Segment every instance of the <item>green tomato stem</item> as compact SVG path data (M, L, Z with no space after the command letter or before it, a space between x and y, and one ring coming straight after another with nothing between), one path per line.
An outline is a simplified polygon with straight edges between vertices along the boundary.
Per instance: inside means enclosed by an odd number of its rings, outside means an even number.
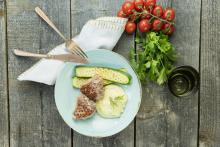
M141 12L136 12L138 15L147 14L151 15L153 17L149 20L152 20L152 18L156 18L164 22L168 23L172 25L174 25L174 23L172 22L170 22L164 19L158 17L152 14L147 12L148 11L145 11ZM134 21L136 21L138 18L136 20L136 16Z
M170 22L164 19L158 17L150 13L146 13L149 14L153 17L165 22L173 25L175 24L172 22Z

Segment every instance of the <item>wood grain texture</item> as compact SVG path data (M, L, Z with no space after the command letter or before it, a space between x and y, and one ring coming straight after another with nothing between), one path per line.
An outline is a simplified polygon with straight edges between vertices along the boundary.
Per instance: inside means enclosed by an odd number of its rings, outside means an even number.
M9 74L9 90L10 112L10 141L12 147L41 147L45 146L58 147L64 147L71 146L71 130L64 122L59 115L55 105L53 88L45 85L31 82L20 82L16 80L17 76L34 64L37 61L21 57L16 57L12 54L12 50L15 48L34 52L45 53L49 51L49 50L62 42L62 40L50 27L35 14L34 9L37 5L40 7L46 12L65 35L70 36L70 4L69 0L65 0L61 2L58 0L8 0L7 4L8 20L7 18L8 28L8 46L9 62L8 66Z
M96 17L105 16L116 16L116 13L121 5L123 1L124 0L95 0L91 1L81 0L83 1L75 0L71 0L72 28L72 32L73 36L79 33L82 27L88 20L98 18ZM112 147L112 146L117 147L133 147L134 145L134 123L131 123L127 128L120 133L110 137L106 138L96 138L86 137L74 132L73 137L73 146L76 147ZM119 53L125 57L128 58L129 54L129 49L131 45L134 45L133 40L133 36L129 36L124 34L114 49L114 51Z
M137 130L136 131L137 138L136 145L139 147L173 147L177 147L181 146L186 147L193 147L197 146L197 139L198 117L198 96L197 94L184 99L179 99L172 96L168 91L167 86L161 87L151 83L148 83L143 89L143 98L142 106L138 115L136 126ZM200 0L195 0L177 1L159 1L164 3L162 5L168 5L172 4L172 6L176 11L175 28L175 32L170 39L180 56L178 60L177 65L189 65L193 66L197 69L199 69L199 55L200 15Z
M219 133L220 125L220 48L219 50L220 42L220 34L219 32L220 28L219 23L220 25L220 15L219 17L220 9L220 0L207 1L209 0L202 0L202 11L201 24L202 22L201 31L201 51L200 68L201 74L200 107L200 120L199 139L199 143L200 147L219 147L220 143L220 131Z
M4 1L0 1L0 80L1 78L0 87L0 127L0 145L3 147L8 147L9 145L9 130L8 123L9 125L8 112L8 94L7 89L8 91L7 78L7 65L6 42L6 21L5 19L6 13L4 5L5 4Z

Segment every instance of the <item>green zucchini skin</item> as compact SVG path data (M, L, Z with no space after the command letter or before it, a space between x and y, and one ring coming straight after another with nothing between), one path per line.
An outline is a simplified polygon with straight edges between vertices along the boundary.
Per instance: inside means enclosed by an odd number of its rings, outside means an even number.
M128 73L124 71L126 70L122 71L121 69L117 69L106 67L97 66L93 66L77 65L75 69L75 74L77 77L88 78L89 78L95 75L95 74L99 74L103 79L111 81L115 83L124 84L130 84L130 83L132 79L131 75ZM103 72L104 69L106 73L107 72L110 72L105 74L103 73L101 73L101 71ZM92 73L85 74L85 71L90 72ZM113 73L108 76L106 75L110 73L112 73L111 72ZM115 76L117 77L113 77L113 75ZM81 71L84 70L84 72ZM121 80L116 80L119 79Z
M125 68L119 68L118 70L128 73L127 69Z
M72 84L74 88L81 88L81 86L87 83L90 78L83 78L77 77L73 77L72 80ZM104 82L104 86L111 84L112 84L112 82L107 80L102 81Z

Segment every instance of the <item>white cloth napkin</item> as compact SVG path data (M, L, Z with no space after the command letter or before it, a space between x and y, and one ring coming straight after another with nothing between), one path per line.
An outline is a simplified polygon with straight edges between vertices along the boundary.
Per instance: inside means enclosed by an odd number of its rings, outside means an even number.
M73 38L73 39L81 48L85 50L104 49L112 50L118 41L122 34L124 30L125 25L128 19L116 17L101 17L94 20L91 20L86 23L83 27L79 35ZM49 85L51 85L55 84L56 80L57 77L64 66L64 62L55 60L53 60L42 59L34 65L23 73L22 74L18 76L18 80L23 81L32 81L42 83ZM64 44L61 44L50 51L49 54L60 54L67 53L66 49Z

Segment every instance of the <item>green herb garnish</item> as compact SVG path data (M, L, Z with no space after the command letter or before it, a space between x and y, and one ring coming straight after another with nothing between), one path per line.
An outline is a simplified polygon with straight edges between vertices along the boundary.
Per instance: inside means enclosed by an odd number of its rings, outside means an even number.
M130 62L131 64L138 74L139 77L142 82L146 82L147 80L148 79L155 82L160 85L167 81L167 76L172 70L174 68L173 63L176 59L176 54L172 45L169 41L167 35L165 35L161 32L150 32L142 35L138 34L136 36L135 41L138 48L135 54L135 49L133 48L130 49Z
M118 105L120 102L121 104L121 102L123 99L124 95L120 96L114 97L110 97L110 104L114 107Z

